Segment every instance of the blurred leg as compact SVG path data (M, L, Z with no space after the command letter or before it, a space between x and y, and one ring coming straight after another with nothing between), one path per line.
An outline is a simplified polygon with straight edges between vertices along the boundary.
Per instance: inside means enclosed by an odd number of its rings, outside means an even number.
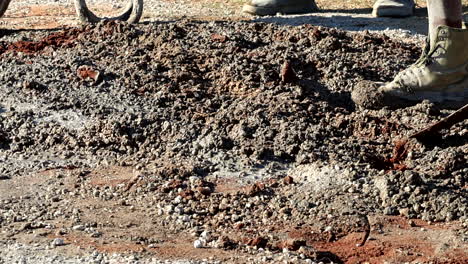
M429 34L430 38L433 38L436 31L437 26L444 25L455 28L462 28L462 5L461 0L427 0L428 9L429 25Z

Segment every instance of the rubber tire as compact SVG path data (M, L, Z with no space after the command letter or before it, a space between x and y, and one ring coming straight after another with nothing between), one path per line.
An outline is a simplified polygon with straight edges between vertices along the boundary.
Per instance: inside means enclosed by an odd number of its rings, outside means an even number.
M2 17L6 11L8 7L11 0L0 0L0 17Z

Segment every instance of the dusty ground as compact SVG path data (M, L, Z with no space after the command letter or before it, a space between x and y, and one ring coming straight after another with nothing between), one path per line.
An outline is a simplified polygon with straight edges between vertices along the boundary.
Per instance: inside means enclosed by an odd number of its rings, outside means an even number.
M256 18L241 13L241 5L247 1L239 0L196 0L192 1L178 0L146 0L144 8L143 21L166 21L177 20L185 17L202 20L252 20L295 25L302 24L311 24L342 28L348 30L359 30L372 29L379 30L390 29L397 30L402 29L411 33L426 34L426 25L427 13L425 1L416 1L417 5L416 16L404 19L372 18L371 15L373 0L347 0L339 1L319 0L315 1L321 10L317 13L304 15ZM44 0L31 2L31 0L13 0L5 15L0 21L0 27L12 29L48 29L63 26L76 26L79 22L76 18L72 0ZM91 9L99 15L104 16L115 14L125 5L126 1L122 0L113 1L99 0L87 1ZM463 0L465 14L468 14L468 0Z
M372 24L374 31L424 21L424 14L405 20L373 20L366 14L369 3L361 2L348 18L327 12L316 15L249 18L238 13L240 3L210 3L208 10L205 2L149 2L145 22L135 26L112 23L64 29L59 27L76 25L72 7L66 2L30 4L18 0L2 21L0 34L0 263L158 263L162 262L293 263L333 262L338 263L466 263L468 259L467 184L467 121L427 143L411 141L399 157L393 153L396 141L453 112L426 102L400 110L363 111L355 108L348 95L358 80L386 81L419 57L420 39L412 35L425 32L417 26L386 32L391 35L358 33L313 26L327 24L359 32ZM196 20L180 18L182 6L187 10L202 10L188 15ZM181 7L158 16L157 11L172 4ZM288 77L281 73L285 64L289 64L295 73ZM193 248L197 240L204 248Z

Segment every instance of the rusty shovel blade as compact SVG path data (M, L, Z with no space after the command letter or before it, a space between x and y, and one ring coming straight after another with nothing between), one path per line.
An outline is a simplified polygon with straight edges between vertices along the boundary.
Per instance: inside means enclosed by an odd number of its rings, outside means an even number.
M468 119L468 104L466 104L466 105L456 111L443 119L417 132L409 136L409 138L415 138L419 140L421 140L428 137L428 136L433 135L439 131L443 129L447 129L458 123Z

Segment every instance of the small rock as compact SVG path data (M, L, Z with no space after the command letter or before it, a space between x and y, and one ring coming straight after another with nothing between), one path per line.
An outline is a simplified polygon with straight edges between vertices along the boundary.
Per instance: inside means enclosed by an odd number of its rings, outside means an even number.
M204 246L204 245L203 241L198 239L199 240L195 240L193 246L194 244L194 248L203 248Z
M403 209L399 209L399 214L403 216L408 217L409 215L409 209L407 208L401 208Z
M0 180L8 180L11 178L5 175L0 175Z
M83 225L76 225L72 227L73 230L78 231L84 231L85 230L85 226Z
M396 208L389 206L390 207L386 207L383 212L386 215L396 215L397 213L397 212Z
M189 200L193 199L194 194L195 194L192 190L188 189L186 190L185 190L179 193L179 197L180 195L181 197L186 199Z
M268 240L262 237L257 237L253 239L250 239L247 243L247 245L259 248L265 248L267 245Z
M220 210L224 210L230 207L230 202L227 198L223 198L220 203L219 208Z
M294 183L294 179L290 176L285 176L287 177L283 178L283 183L289 185Z
M212 240L212 236L211 236L210 232L206 231L203 231L200 236L200 238L207 242L210 242Z
M167 214L170 214L174 212L174 206L172 205L167 205L164 210Z
M247 195L252 196L256 195L257 194L265 189L265 185L261 183L255 183L247 188L246 193Z
M63 239L59 238L55 238L51 243L51 246L54 247L61 246L65 245L65 243Z
M223 43L227 41L228 39L228 37L224 35L213 33L211 36L211 40L215 42L218 42Z
M182 197L178 195L173 201L173 204L177 204L181 203L182 199Z
M207 196L209 196L212 192L210 188L208 187L198 187L196 190L201 194Z
M83 65L77 68L77 76L82 80L87 81L91 81L95 83L97 83L102 80L102 76L100 72L89 66Z
M93 232L90 236L94 238L97 238L102 236L102 234L103 233L97 231Z
M302 246L306 246L306 242L305 240L289 239L280 243L279 243L278 247L281 248L286 249L289 251L295 251L299 250Z
M285 61L282 66L281 68L280 77L282 82L285 83L289 83L293 81L297 78L296 75L296 74L291 65L290 61Z
M55 234L59 236L61 236L67 234L66 230L62 229L58 229L60 230L57 230Z
M24 81L23 84L23 89L38 92L43 92L47 90L47 86L44 85L35 81Z

